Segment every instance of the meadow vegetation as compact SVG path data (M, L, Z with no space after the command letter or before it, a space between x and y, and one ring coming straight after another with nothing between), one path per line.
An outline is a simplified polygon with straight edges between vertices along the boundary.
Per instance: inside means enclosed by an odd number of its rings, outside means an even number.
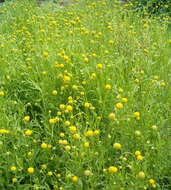
M170 21L169 16L149 16L148 13L134 11L132 3L124 4L113 0L85 0L63 7L57 7L53 4L39 7L35 1L25 0L18 0L11 2L6 2L0 9L0 142L0 190L49 190L53 189L68 190L148 190L156 189L161 190L171 190L171 132L170 128L171 118L170 112L171 104L171 36L169 31Z

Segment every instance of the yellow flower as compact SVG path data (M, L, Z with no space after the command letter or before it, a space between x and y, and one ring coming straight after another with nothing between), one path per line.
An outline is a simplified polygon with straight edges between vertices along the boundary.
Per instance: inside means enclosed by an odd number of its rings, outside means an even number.
M48 176L52 176L53 174L50 170L47 174Z
M138 155L137 158L138 161L142 161L144 159L142 155Z
M123 104L122 103L118 103L114 106L118 109L122 109L123 108Z
M27 154L28 156L32 156L32 152L28 152Z
M121 149L122 145L118 143L114 143L113 146L113 148L117 150Z
M108 168L108 172L111 173L116 173L118 170L118 168L114 166L111 166Z
M72 133L76 132L77 130L76 126L70 126L69 128Z
M4 129L0 129L0 134L8 134L9 132L9 130Z
M17 182L17 178L12 178L12 182L15 183Z
M65 109L65 105L64 104L60 104L59 107L60 109L64 110Z
M90 136L88 137L93 136L93 134L94 134L92 130L87 130L89 131L85 132L85 136Z
M139 118L140 116L140 112L134 112L133 115L134 117Z
M143 26L144 28L148 28L149 26L146 22Z
M42 149L45 149L49 146L45 143L42 143L41 146Z
M108 117L110 120L114 120L116 117L117 116L113 113L110 113L108 116Z
M63 57L64 61L68 62L70 59L68 56L64 55Z
M135 154L137 156L141 155L141 152L140 151L136 151Z
M77 140L80 139L80 134L77 133L73 135L73 139Z
M92 73L91 76L91 78L96 78L96 73Z
M85 108L88 108L92 105L90 103L86 102L84 105Z
M93 57L97 57L96 53L93 53L92 55Z
M104 68L103 67L103 65L101 64L97 64L97 68L100 69Z
M92 133L95 135L99 135L100 134L100 130L96 130Z
M112 89L112 86L108 84L106 86L105 84L105 89L110 90Z
M43 56L46 57L50 56L49 55L49 53L47 52L43 52Z
M48 143L47 148L51 149L53 147L51 146L53 145L49 144Z
M58 91L57 93L57 90L53 90L52 93L52 95L57 95Z
M72 148L68 145L67 145L64 147L66 151L72 150L70 149Z
M42 169L47 169L47 165L44 164L42 165L41 166Z
M82 85L86 85L88 83L86 81L82 81Z
M144 74L144 70L141 70L140 73L141 74L143 75Z
M86 56L84 59L84 60L86 63L90 61L89 60Z
M85 176L90 176L94 174L89 170L85 170L84 173Z
M60 142L59 143L64 145L68 144L68 141L66 140L59 140Z
M49 124L55 124L56 123L56 119L54 118L50 119L49 120Z
M137 130L136 129L135 134L136 136L140 136L141 134L141 132Z
M156 184L154 184L150 185L154 188L156 188Z
M32 130L27 130L23 133L27 136L33 135L31 134L33 133Z
M62 176L60 175L62 174L58 173L56 174L55 174L57 178L60 178Z
M78 90L78 86L77 85L73 85L72 88L72 89L77 90Z
M82 145L86 148L88 148L90 145L90 143L88 142L86 142Z
M161 82L160 85L162 86L166 86L166 83L165 82Z
M0 91L0 96L4 96L5 93L2 91Z
M34 172L34 168L30 167L27 169L27 170L29 174L33 174Z
M118 88L118 92L121 93L124 91L122 88Z
M60 133L59 135L60 137L64 137L65 135L65 133Z
M139 83L139 79L137 79L133 80L137 83Z
M64 125L66 126L70 126L71 122L70 124L70 121L65 121Z
M64 75L63 79L64 81L64 83L70 83L71 82L71 78L68 76Z
M9 169L14 172L15 171L18 169L14 166L13 166Z
M145 178L145 173L142 171L140 171L137 176L138 178L143 179Z
M109 44L114 44L114 40L109 40L109 42L108 40Z
M80 139L80 135L77 133L73 135L73 139L77 140Z
M76 176L72 176L71 179L72 182L78 182L79 178Z
M150 179L148 180L149 184L153 185L151 184L155 184L155 180L154 179Z
M156 125L154 125L150 128L153 130L157 130L158 129Z
M30 121L30 116L26 116L22 119L25 121Z
M127 101L128 103L128 99L126 98L122 98L122 102L126 103Z
M67 105L66 108L66 110L70 112L73 111L73 107L71 105Z

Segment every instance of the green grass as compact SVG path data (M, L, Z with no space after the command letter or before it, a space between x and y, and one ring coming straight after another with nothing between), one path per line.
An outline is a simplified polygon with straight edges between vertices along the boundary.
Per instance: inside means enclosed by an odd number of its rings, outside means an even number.
M169 17L158 18L134 12L129 4L121 6L117 1L84 0L79 3L55 9L53 4L39 7L32 1L23 0L23 1L6 2L4 6L0 8L0 137L0 190L49 190L53 189L68 190L139 190L148 189L169 190L171 186L171 148L170 144L171 136L170 124L171 120L170 112L171 104L171 42L171 36L169 30Z

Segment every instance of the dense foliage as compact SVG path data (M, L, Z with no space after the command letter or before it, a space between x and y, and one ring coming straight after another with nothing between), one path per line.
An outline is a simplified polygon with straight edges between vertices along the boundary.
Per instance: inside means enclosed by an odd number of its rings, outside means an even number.
M130 0L129 2L133 3L137 8L142 10L143 9L147 9L148 12L158 14L169 13L170 15L171 11L171 1L169 0Z
M171 37L168 29L169 17L165 16L158 18L149 17L149 15L133 11L131 4L122 4L118 1L100 0L83 0L79 3L69 4L65 7L60 7L55 4L41 4L40 8L35 1L25 0L18 0L5 3L0 9L0 156L0 190L50 190L54 189L67 190L171 190L171 162L170 129L171 117L170 113L171 101Z

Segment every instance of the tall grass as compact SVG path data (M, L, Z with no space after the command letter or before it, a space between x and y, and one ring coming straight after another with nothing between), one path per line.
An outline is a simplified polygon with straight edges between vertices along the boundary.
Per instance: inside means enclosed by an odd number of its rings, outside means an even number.
M79 189L88 190L133 190L152 189L167 190L171 189L170 134L171 79L170 75L171 57L170 53L171 47L171 38L168 29L169 17L160 18L145 16L132 10L131 4L120 5L117 1L84 0L78 3L55 9L54 4L38 7L35 1L20 0L12 2L6 2L4 6L0 8L0 124L0 146L1 150L0 181L0 189L5 190L35 189L48 190L52 189L75 190Z

